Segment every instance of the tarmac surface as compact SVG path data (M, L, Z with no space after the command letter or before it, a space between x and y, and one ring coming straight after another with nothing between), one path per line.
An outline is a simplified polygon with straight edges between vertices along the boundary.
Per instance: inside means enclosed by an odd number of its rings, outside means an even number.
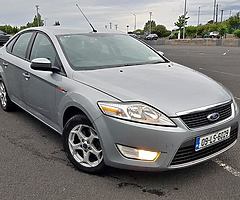
M128 171L110 168L106 173L100 176L86 174L75 169L68 161L62 148L61 137L55 132L25 112L20 109L12 113L5 113L0 109L0 200L17 200L50 199L59 200L82 199L147 199L169 199L180 200L195 199L199 200L220 199L240 199L240 144L239 142L231 149L217 158L196 166L184 169L166 172L156 173L148 173ZM175 62L183 64L201 72L220 82L232 91L238 103L240 103L240 48L210 47L161 46L156 48L164 52L167 57Z

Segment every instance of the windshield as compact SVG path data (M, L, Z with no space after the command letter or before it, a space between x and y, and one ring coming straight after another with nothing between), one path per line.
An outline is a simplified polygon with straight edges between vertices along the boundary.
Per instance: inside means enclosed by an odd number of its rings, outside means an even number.
M120 66L125 66L146 64L155 63L162 63L167 61L160 56L160 55L139 41L129 36L120 34L75 34L71 35L64 35L58 36L59 41L66 56L70 64L74 70L104 68Z

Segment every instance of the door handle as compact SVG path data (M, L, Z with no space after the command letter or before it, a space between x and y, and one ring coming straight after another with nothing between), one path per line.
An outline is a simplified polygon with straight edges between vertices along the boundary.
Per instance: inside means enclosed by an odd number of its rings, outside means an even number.
M25 80L29 80L30 78L30 74L26 72L22 74L24 76Z
M8 67L8 63L4 62L3 61L3 65L6 69Z

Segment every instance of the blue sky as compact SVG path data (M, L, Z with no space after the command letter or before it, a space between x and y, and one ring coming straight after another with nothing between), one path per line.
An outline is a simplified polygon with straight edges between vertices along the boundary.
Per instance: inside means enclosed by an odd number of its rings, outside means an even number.
M85 13L97 28L102 28L112 22L113 26L117 23L120 30L126 30L126 26L130 25L130 30L134 28L134 17L132 13L137 14L137 28L143 28L144 24L149 18L150 10L153 14L152 18L159 24L164 24L170 29L174 28L174 23L183 12L183 8L184 0L89 0L87 1L79 0L13 0L0 0L0 5L5 5L0 7L0 24L22 25L32 20L35 13L35 6L36 4L40 5L40 12L43 18L47 19L47 25L52 25L57 19L64 26L74 26L81 27L86 30L88 27L86 23L83 19L75 5L77 3L80 5ZM188 10L190 18L189 24L193 25L197 24L197 17L198 7L201 6L201 15L200 22L204 23L213 18L213 0L187 0ZM224 18L229 17L230 9L234 15L240 10L240 0L218 0L220 9L224 9Z

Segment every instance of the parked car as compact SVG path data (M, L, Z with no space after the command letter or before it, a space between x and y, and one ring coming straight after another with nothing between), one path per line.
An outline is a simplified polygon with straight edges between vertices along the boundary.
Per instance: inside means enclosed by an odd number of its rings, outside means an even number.
M212 32L210 32L209 37L212 38L218 38L219 40L220 36L220 33L216 31Z
M11 36L7 35L8 34L0 30L0 46L4 45L9 39L10 37Z
M220 36L219 32L215 32L217 31L213 32L208 32L204 34L203 38L215 38L220 39L221 36Z
M134 38L138 39L142 38L140 36L133 33L128 33L128 35Z
M158 39L158 35L156 34L150 34L146 36L146 40L157 40Z
M18 33L0 49L0 101L3 111L11 111L17 105L62 135L64 148L69 159L77 168L89 173L101 172L106 166L135 170L159 171L185 167L197 164L212 158L233 147L237 140L238 132L239 110L232 94L224 87L205 75L181 65L172 62L147 45L125 34L119 33L87 33L72 29L42 27L27 29Z

